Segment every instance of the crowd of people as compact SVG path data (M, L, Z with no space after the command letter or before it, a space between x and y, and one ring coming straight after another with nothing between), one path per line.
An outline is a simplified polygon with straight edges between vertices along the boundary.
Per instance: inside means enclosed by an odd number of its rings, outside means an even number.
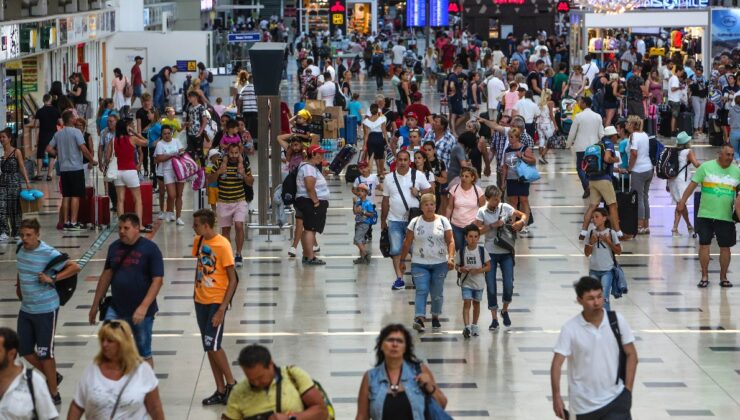
M510 328L518 238L527 238L535 221L531 206L531 183L548 170L548 155L556 148L572 148L586 206L580 236L590 273L574 285L582 312L564 325L556 344L552 368L553 410L566 419L559 383L562 363L569 359L570 410L577 414L628 415L637 360L631 329L609 298L620 293L617 258L626 240L650 233L650 186L662 156L656 154L655 128L669 124L668 137L675 137L678 171L666 183L676 207L672 235L678 237L680 220L699 236L700 288L709 286L709 247L714 237L721 248L719 286L732 287L727 274L735 233L736 192L740 183L740 97L735 79L737 57L719 56L707 78L696 63L671 57L661 68L652 57L635 50L640 37L628 41L614 61L599 63L593 56L571 69L565 39L539 33L535 39L508 37L504 45L491 45L466 31L439 31L433 45L420 52L415 36L348 35L355 59L334 58L330 37L300 36L293 43L300 103L320 99L326 107L344 104L346 114L356 117L359 154L352 186L356 264L371 264L373 228L379 221L381 250L393 267L392 291L406 290L406 266L409 261L415 301L410 327L422 334L427 328L427 302L431 301L431 331L440 332L446 278L455 270L463 304L463 337L479 337L484 289L491 316L489 331ZM141 186L149 177L159 198L159 220L181 226L185 180L177 176L172 163L187 154L205 172L204 196L192 215L196 321L213 375L215 392L202 400L203 405L226 405L223 418L278 418L325 419L332 408L322 387L301 367L276 365L267 349L255 344L242 349L238 362L248 380L237 384L222 343L226 314L239 281L247 213L254 196L250 159L258 145L258 110L252 77L243 69L237 76L229 106L210 99L208 70L199 64L198 76L188 78L182 121L166 99L174 67L165 67L153 77L153 95L141 77L142 58L137 56L129 78L116 68L111 98L102 102L94 124L99 140L96 151L86 126L84 81L77 79L69 97L51 89L33 123L40 130L36 156L39 170L48 159L47 181L57 172L63 199L57 229L80 230L79 210L91 169L106 176L104 187L116 214L119 239L110 245L89 312L89 323L104 322L99 332L100 352L78 383L68 417L116 418L163 417L151 348L158 294L163 283L164 263L156 242L147 239ZM54 284L76 275L80 266L69 260L47 267L60 253L40 240L41 228L35 219L23 219L16 192L42 176L27 173L9 132L0 132L3 148L0 201L0 241L19 240L18 257L20 312L17 333L0 329L1 348L10 364L0 365L0 379L16 380L14 393L34 390L38 418L54 418L61 399L53 349L59 302ZM331 198L321 133L312 132L310 111L280 103L282 131L275 146L282 150L283 177L296 185L292 204L296 220L294 239L287 251L289 258L300 256L305 269L326 264L319 244ZM427 366L415 358L412 333L400 323L383 328L376 344L376 366L365 373L359 391L357 419L422 418L431 400L443 409L448 401ZM716 122L723 132L717 160L699 161L689 145ZM629 233L617 193L636 193L635 232ZM691 224L685 206L698 185L702 193L695 225ZM693 131L678 130L682 108L694 107ZM363 99L353 84L374 79L378 93ZM671 119L652 122L651 106L670 111ZM425 105L424 84L428 96L439 95L439 113ZM19 353L37 372L26 373L13 362ZM264 22L275 29L277 37L286 33L280 22ZM495 185L481 187L481 178L495 175ZM133 211L125 211L127 190L134 199ZM586 372L599 372L586 383L577 382ZM497 285L499 268L503 288L499 307ZM385 79L390 79L392 93L386 97ZM605 366L588 355L601 353ZM116 179L108 175L115 161Z

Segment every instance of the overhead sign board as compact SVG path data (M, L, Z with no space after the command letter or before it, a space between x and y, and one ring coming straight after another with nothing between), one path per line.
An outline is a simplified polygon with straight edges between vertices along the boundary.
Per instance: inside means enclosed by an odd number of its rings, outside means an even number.
M663 9L667 10L682 9L707 8L709 7L709 0L643 0L642 4L637 8L648 9Z
M430 27L440 27L449 25L449 0L430 0Z
M425 0L408 0L406 4L406 25L409 27L424 27L426 24L426 15Z
M329 9L330 13L330 33L335 34L338 30L343 32L341 33L346 33L346 5L345 0L334 0Z
M228 33L228 42L231 43L256 42L260 40L260 32L244 32L240 33Z

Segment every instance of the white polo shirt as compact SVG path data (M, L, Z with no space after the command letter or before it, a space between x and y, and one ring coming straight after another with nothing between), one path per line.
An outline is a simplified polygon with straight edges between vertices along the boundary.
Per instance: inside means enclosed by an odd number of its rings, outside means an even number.
M412 171L410 168L406 175L401 175L395 172L399 185L397 186L392 172L386 175L383 182L383 197L389 197L389 206L388 221L407 221L407 211L400 194L402 192L409 208L420 206L419 200L411 194L411 188L414 187L419 190L425 190L432 187L422 172L416 171L415 180L412 186Z
M624 385L620 379L616 384L619 361L619 346L609 324L607 313L605 309L603 319L598 329L586 320L581 313L572 318L563 325L553 351L567 358L569 408L571 413L576 415L588 413L603 407L615 399L623 391ZM617 318L623 345L634 342L633 332L621 314L617 313Z

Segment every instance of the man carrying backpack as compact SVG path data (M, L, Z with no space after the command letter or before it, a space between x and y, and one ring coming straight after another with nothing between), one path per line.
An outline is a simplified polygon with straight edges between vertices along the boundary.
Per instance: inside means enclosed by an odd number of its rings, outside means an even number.
M593 211L604 201L609 212L609 220L612 228L620 238L624 235L620 230L616 194L612 181L613 165L620 161L615 154L614 142L618 140L618 134L615 126L609 126L604 129L605 137L599 143L585 147L582 168L588 180L590 204L585 214L581 232L579 236L580 241L586 238Z
M576 168L584 191L583 198L588 198L590 194L588 178L582 168L582 163L585 149L590 145L597 144L604 135L604 130L602 117L591 109L592 102L590 97L581 97L578 103L583 111L577 114L575 118L568 134L567 147L574 146L576 153Z
M55 286L56 282L73 277L81 270L78 264L68 258L64 261L60 252L40 240L40 225L37 219L23 219L20 228L21 244L17 250L17 274L16 293L21 303L17 324L18 335L20 339L19 353L29 363L46 377L49 390L55 405L61 405L61 399L57 386L63 377L56 372L56 364L54 356L54 336L60 303L60 299ZM53 267L49 267L49 263L58 259L62 260Z

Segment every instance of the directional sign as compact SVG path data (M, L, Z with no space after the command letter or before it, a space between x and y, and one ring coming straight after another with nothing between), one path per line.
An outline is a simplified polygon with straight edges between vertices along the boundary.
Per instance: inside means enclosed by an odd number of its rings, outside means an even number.
M409 27L424 27L426 23L426 13L425 2L422 0L408 0L406 4L406 13L407 11L406 25Z
M260 32L244 32L242 33L228 33L228 42L231 43L254 42L260 41Z

